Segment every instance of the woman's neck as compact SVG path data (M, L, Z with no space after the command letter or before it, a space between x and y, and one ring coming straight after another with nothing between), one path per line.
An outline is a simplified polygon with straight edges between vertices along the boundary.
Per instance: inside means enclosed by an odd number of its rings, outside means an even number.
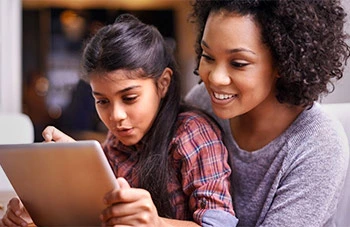
M244 114L231 119L230 120L231 133L240 148L249 151L254 151L259 149L265 146L283 133L294 121L303 110L304 108L296 106L292 106L285 104L277 103L263 107L258 107Z

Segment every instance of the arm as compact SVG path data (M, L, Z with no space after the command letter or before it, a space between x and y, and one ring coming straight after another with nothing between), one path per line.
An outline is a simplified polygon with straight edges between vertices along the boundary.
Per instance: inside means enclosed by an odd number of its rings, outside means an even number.
M235 226L237 220L234 216L230 194L229 176L231 171L228 165L224 160L227 160L227 151L222 142L219 138L217 132L213 130L212 125L207 122L203 117L201 121L194 120L190 118L184 131L178 130L176 138L180 138L175 143L175 149L173 158L181 161L183 167L180 171L183 179L182 186L184 191L189 197L189 206L195 221L203 226ZM146 190L137 188L131 188L123 178L118 178L118 183L122 187L106 194L105 200L108 207L102 212L101 219L104 225L121 225L140 226L144 225L157 226L199 226L193 222L163 218L159 217L150 195ZM214 215L209 211L214 211Z
M189 207L195 221L203 226L235 226L238 221L233 210L232 199L230 193L230 178L231 170L228 161L228 152L221 139L221 132L214 122L210 120L203 114L194 114L188 115L187 112L184 121L181 125L184 125L178 129L178 139L174 159L181 159L182 188L189 197Z
M117 180L120 187L119 189L116 189L106 194L104 201L109 206L101 213L102 226L152 226L156 227L177 226L181 227L186 226L190 227L199 226L193 222L176 220L172 219L162 218L158 216L157 210L153 203L152 199L150 195L146 190L137 188L131 188L127 182L124 178L118 178Z
M194 222L188 221L176 220L174 219L160 218L164 220L163 221L164 225L162 226L177 227L185 227L183 226L190 227L198 227L199 225Z

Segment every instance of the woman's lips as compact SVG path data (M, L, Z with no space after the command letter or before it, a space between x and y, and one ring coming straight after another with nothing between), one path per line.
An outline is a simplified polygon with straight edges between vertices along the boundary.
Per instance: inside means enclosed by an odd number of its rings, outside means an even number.
M239 96L236 94L227 94L215 92L212 92L211 98L213 103L222 104L226 104L236 99Z

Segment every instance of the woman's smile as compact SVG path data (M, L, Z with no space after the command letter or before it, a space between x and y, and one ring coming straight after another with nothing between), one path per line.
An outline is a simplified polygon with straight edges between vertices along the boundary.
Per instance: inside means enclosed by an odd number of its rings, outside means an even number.
M238 94L228 94L222 93L212 92L212 97L211 95L212 101L213 103L222 104L226 104L237 99L238 98Z

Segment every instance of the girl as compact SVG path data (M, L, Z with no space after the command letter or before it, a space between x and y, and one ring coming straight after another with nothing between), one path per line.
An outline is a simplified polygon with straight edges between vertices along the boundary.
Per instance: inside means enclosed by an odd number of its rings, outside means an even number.
M101 214L102 225L111 226L165 226L178 223L183 226L186 224L195 226L194 222L183 222L169 219L192 220L203 226L213 226L218 219L211 219L206 212L218 214L223 217L221 221L232 227L237 221L234 215L230 193L229 177L231 170L227 163L228 153L222 142L219 128L204 114L198 111L191 111L180 105L180 97L178 83L179 77L172 54L166 45L160 33L152 26L144 24L134 17L127 14L119 16L114 24L103 27L87 44L83 54L84 79L90 83L98 114L109 130L107 138L103 145L104 150L114 171L121 188L113 191L104 197L107 207ZM23 210L17 199L13 199L2 221L3 225L26 224L25 220L18 215ZM44 141L75 141L54 127L47 127L43 132Z

